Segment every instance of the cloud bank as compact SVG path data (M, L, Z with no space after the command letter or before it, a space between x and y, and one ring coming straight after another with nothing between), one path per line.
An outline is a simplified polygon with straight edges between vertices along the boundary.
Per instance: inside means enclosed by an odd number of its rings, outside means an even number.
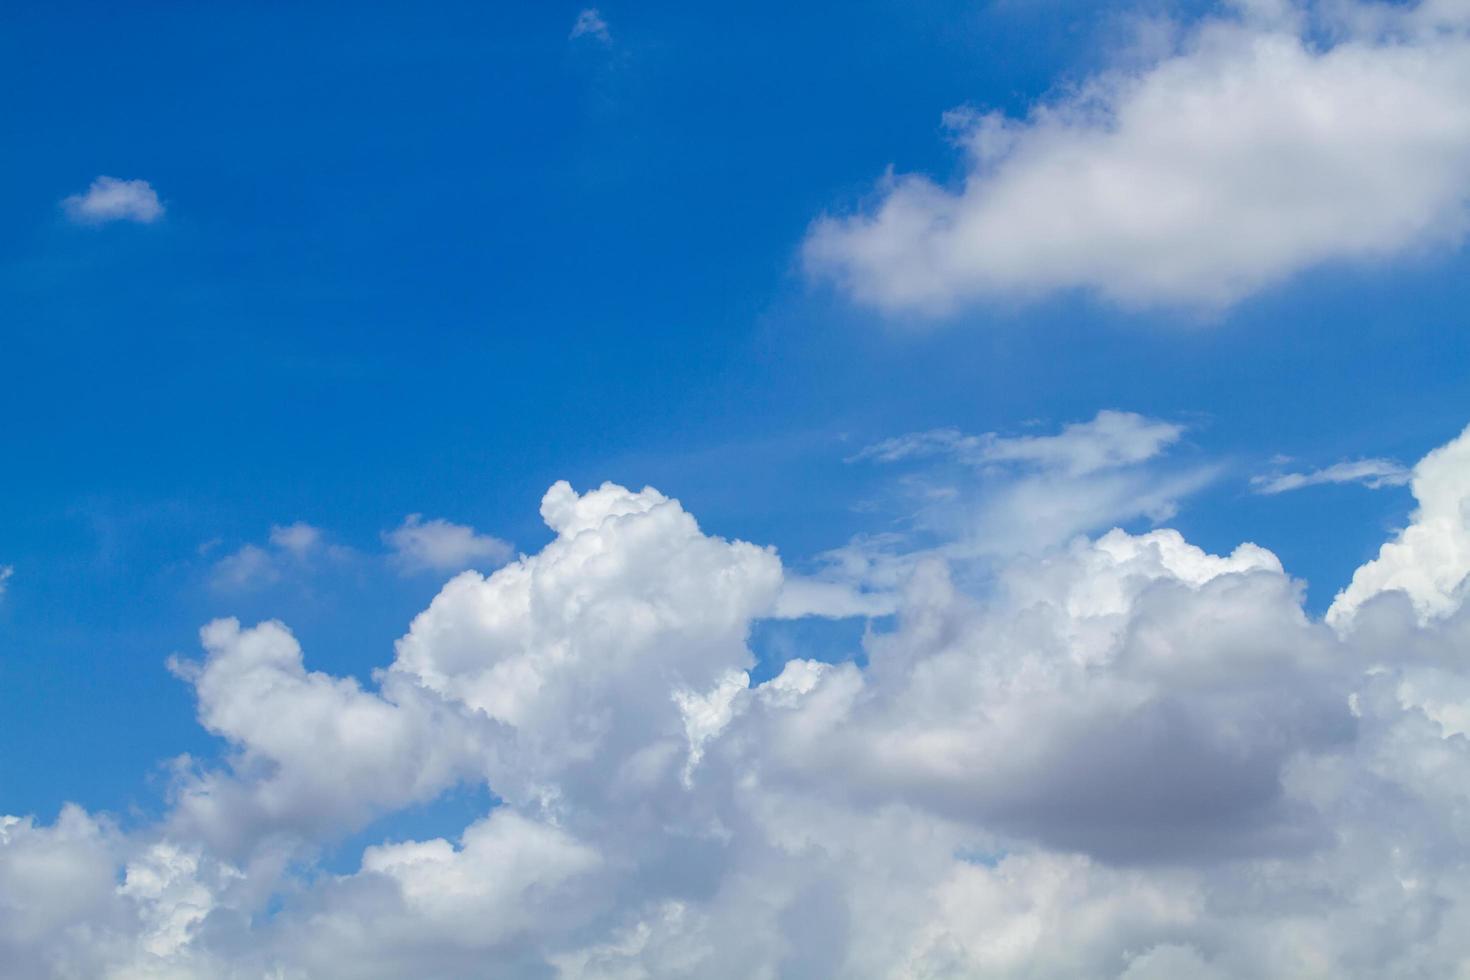
M371 685L313 670L285 624L217 621L202 629L203 657L171 664L197 698L199 722L229 747L218 764L178 759L165 816L136 827L69 805L53 820L0 816L0 958L10 976L135 978L646 977L1175 978L1451 976L1470 955L1470 847L1462 827L1470 776L1470 613L1464 602L1470 551L1470 429L1413 468L1414 521L1357 573L1324 622L1303 611L1302 590L1271 552L1249 543L1213 556L1171 530L1112 531L1002 554L924 552L902 567L891 619L872 625L846 660L794 656L754 683L751 627L779 611L790 576L775 550L708 534L678 502L652 489L551 487L540 506L553 541L489 574L459 573L414 620ZM451 834L370 845L340 874L315 864L324 846L459 785L488 786L498 804ZM1075 427L1004 450L1066 483L1082 461L1118 456L1055 450ZM1151 420L1131 417L1128 460L1171 438ZM965 586L971 561L986 563L983 586ZM961 443L983 458L1002 437Z
M875 204L854 214L822 217L812 225L803 248L807 269L857 300L891 313L943 314L972 301L1034 297L1055 290L1083 290L1124 306L1223 307L1308 268L1330 263L1375 260L1463 240L1470 194L1470 17L1461 3L1427 1L1412 7L1349 2L1340 4L1243 3L1186 31L1165 55L1142 66L1104 71L1038 105L1023 119L966 108L945 116L967 161L959 185L946 187L921 174L890 174L878 185Z

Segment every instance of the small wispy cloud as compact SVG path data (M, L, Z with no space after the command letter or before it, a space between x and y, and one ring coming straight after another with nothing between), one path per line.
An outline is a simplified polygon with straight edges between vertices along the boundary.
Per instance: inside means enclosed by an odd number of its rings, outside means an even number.
M13 566L9 565L4 565L0 567L0 597L3 597L7 589L9 581L12 577L14 572Z
M477 566L498 566L510 559L515 552L508 542L493 536L477 533L473 527L451 523L442 519L424 520L420 514L410 514L399 527L382 535L384 541L392 550L391 562L406 574L428 571L449 572Z
M1183 434L1183 426L1128 412L1103 410L1090 421L1068 424L1056 435L1006 437L993 432L970 436L950 427L914 433L885 440L862 450L851 460L871 460L888 463L924 457L946 456L966 465L1028 464L1039 469L1061 471L1075 476L1137 464L1157 456Z
M1273 495L1318 485L1356 483L1372 489L1408 484L1412 472L1395 462L1381 457L1342 462L1313 471L1264 474L1253 477L1250 484L1256 494Z
M609 25L596 7L583 9L578 15L568 36L572 39L587 37L593 38L602 43L609 43L611 39Z
M280 572L275 557L266 549L254 544L246 544L236 551L218 561L213 568L210 580L212 587L219 591L230 592L248 591L269 585L279 580Z
M351 556L351 549L328 543L322 530L303 521L287 525L276 525L271 528L266 545L248 543L216 562L211 571L210 584L218 592L247 592L267 587L280 581L288 571L302 569L319 558L344 559Z
M907 466L899 482L909 525L924 539L942 541L945 558L961 561L1038 553L1075 537L1141 519L1156 525L1176 514L1179 502L1217 478L1218 466L1174 463L1165 458L1187 430L1182 424L1130 412L1104 409L1088 420L1070 423L1049 434L1004 435L993 431L972 435L950 427L906 434L870 445L848 460ZM879 566L892 565L880 555Z
M324 546L324 536L321 529L300 521L289 525L272 527L269 538L271 545L298 558L305 558Z
M129 221L146 224L154 222L164 214L165 209L153 187L145 180L124 180L108 176L98 176L85 192L69 196L62 201L63 210L72 221L83 224L101 224L116 221Z

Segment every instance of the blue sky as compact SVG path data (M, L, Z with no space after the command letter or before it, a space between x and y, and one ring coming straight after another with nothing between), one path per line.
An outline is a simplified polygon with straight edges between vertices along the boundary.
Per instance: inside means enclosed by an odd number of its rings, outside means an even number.
M1450 319L1463 297L1464 265L1440 254L1395 270L1333 270L1208 321L1190 313L1127 317L1077 298L966 313L919 332L883 324L807 288L792 273L804 225L821 210L843 206L889 164L944 173L956 164L939 137L938 112L960 102L1014 105L1088 57L1086 41L1042 33L1026 9L906 9L878 4L853 10L843 45L820 45L828 14L696 18L670 9L630 12L615 47L567 43L564 11L448 7L420 17L389 8L303 15L279 9L133 12L78 36L64 7L22 20L8 31L10 86L37 95L10 105L10 129L29 136L5 174L8 417L9 498L6 561L22 570L5 606L8 715L54 752L96 711L136 717L134 697L169 716L116 740L115 789L85 802L105 806L193 727L185 693L156 667L166 651L190 648L199 617L243 610L197 591L201 544L257 540L271 525L306 519L365 547L409 511L446 515L530 545L540 532L529 502L550 481L651 483L681 497L715 530L782 545L795 558L842 543L858 481L841 463L849 443L937 425L1004 430L1032 417L1066 421L1107 406L1207 420L1197 438L1218 454L1290 453L1324 461L1361 454L1414 458L1460 424L1466 343ZM348 649L315 651L339 668L363 671L437 583L392 583L294 609L259 605L244 615L309 615ZM1392 523L1407 502L1327 489L1311 501L1223 499L1197 526L1222 547L1266 521L1284 525L1271 547L1317 552L1339 506ZM100 172L148 176L170 208L154 226L70 227L55 204ZM3 782L29 808L54 807L59 786L29 752L11 755ZM1372 531L1312 576L1328 596L1375 542ZM1057 9L1076 35L1117 29L1096 12ZM858 86L884 60L912 67ZM81 675L97 685L90 697L61 696ZM392 611L360 630L361 603ZM802 496L800 514L772 504ZM1007 50L1003 65L974 52Z
M1113 409L1179 427L1163 462L1126 493L1197 473L1164 514L1105 508L1061 536L1170 526L1211 554L1250 540L1276 554L1317 618L1414 509L1405 470L1376 489L1347 481L1264 495L1252 479L1367 459L1407 468L1466 425L1470 264L1456 219L1470 187L1462 146L1446 136L1445 173L1403 174L1402 183L1447 187L1442 198L1382 196L1363 220L1268 256L1259 282L1216 265L1208 227L1189 239L1118 243L1122 275L1047 255L1050 214L1023 212L1001 258L970 258L930 237L896 245L958 270L921 288L867 259L857 236L903 199L903 175L920 175L960 227L969 186L1003 201L1007 177L1072 138L1084 149L1109 128L1064 114L1054 133L1030 114L1122 73L1133 78L1237 16L1235 7L996 2L601 6L599 29L571 36L581 8L542 4L47 4L11 11L0 34L1 119L12 145L0 168L0 445L6 504L0 516L0 716L0 811L52 819L68 800L141 827L167 810L167 760L183 752L221 766L231 750L196 721L196 694L164 662L197 656L199 627L221 615L289 623L313 669L371 684L411 622L459 567L492 568L553 540L536 503L557 479L583 492L607 480L675 497L708 534L774 545L790 570L822 577L826 552L887 533L950 544L1012 484L997 464L861 458L865 446L936 429L1039 438ZM768 622L753 633L760 682L796 655L867 661L862 631L894 628L880 616ZM473 556L410 567L385 537L413 514L458 525L478 543ZM159 210L95 215L64 203L104 176L145 183ZM1010 117L1018 147L996 165L966 149L981 129L943 114L958 107ZM1369 41L1250 14L1243 30L1351 45ZM454 833L491 791L467 788L427 819L435 833ZM1422 160L1458 122L1437 121L1393 159ZM1149 276L1198 241L1202 257L1163 287ZM967 509L936 519L917 496L939 486ZM1342 212L1376 192L1343 170ZM821 221L836 229L835 259L813 259ZM271 532L300 522L317 531L295 549ZM257 570L231 580L228 561L250 547ZM408 823L370 825L364 843L418 827ZM1313 153L1284 151L1285 166L1315 167ZM1107 254L1106 228L1077 247Z

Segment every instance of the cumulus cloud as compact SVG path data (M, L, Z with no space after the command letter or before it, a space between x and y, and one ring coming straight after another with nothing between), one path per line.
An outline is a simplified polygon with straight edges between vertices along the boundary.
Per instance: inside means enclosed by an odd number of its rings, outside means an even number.
M890 174L879 184L874 205L852 215L822 217L811 228L803 249L807 268L862 302L890 312L944 313L968 302L1079 288L1125 306L1221 307L1308 268L1334 262L1375 260L1463 240L1470 182L1470 18L1462 5L1428 0L1418 5L1243 3L1182 33L1178 46L1143 66L1107 70L1032 108L1023 119L967 108L945 116L967 160L961 184L947 187L922 174Z
M270 621L245 630L233 619L211 622L200 634L207 655L201 663L174 658L169 667L194 687L201 725L233 746L229 772L209 771L185 774L175 788L174 823L226 853L240 852L257 838L286 831L304 839L329 838L360 825L376 814L430 798L476 770L477 757L470 734L474 720L437 710L436 699L415 686L405 686L388 677L381 692L364 691L355 680L306 671L296 638L281 624Z
M609 26L597 8L586 8L581 10L575 20L569 36L573 39L589 37L605 44L611 41Z
M0 817L0 959L16 977L634 977L1165 978L1449 976L1470 956L1470 858L1461 817L1470 803L1470 674L1462 658L1470 627L1462 588L1470 529L1470 432L1414 467L1415 520L1353 579L1343 625L1305 612L1301 588L1271 552L1249 543L1212 555L1170 529L1079 535L1051 547L978 557L929 549L897 579L892 623L869 628L844 658L795 656L758 675L749 631L779 611L789 575L774 550L708 534L678 502L652 489L551 487L540 506L553 541L489 574L462 572L414 620L370 685L312 670L286 626L218 621L203 629L204 658L173 665L196 695L200 722L227 745L218 763L178 760L165 817L126 829L70 805L53 821ZM382 814L421 804L460 782L486 786L498 803L457 832L373 844L337 873L315 863L323 847ZM1002 464L1065 483L1152 462L1078 466L1077 460L1123 458L1032 443Z
M101 224L116 221L129 221L146 224L154 222L164 215L165 208L147 180L123 180L108 176L100 176L94 180L85 192L69 196L63 200L62 207L71 220L84 224Z
M424 520L420 514L410 514L399 527L383 534L383 538L392 550L392 560L404 572L434 571L439 572L459 571L475 565L490 567L501 565L513 555L512 545L498 538L477 533L473 527L455 524L442 519Z
M1392 460L1374 458L1342 462L1312 471L1279 473L1254 476L1250 482L1256 494L1273 495L1318 485L1357 483L1372 489L1404 485L1410 481L1410 472Z

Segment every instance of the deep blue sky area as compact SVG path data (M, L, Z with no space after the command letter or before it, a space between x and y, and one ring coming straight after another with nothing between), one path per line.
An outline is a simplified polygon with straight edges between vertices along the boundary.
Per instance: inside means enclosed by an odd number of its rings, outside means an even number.
M1470 422L1469 264L1462 250L1425 250L1372 265L1327 265L1215 313L1122 310L1081 293L967 308L933 322L883 317L802 276L799 247L814 218L859 207L887 167L959 182L964 162L940 123L943 111L965 104L1017 114L1095 68L1127 18L1088 4L895 2L604 5L611 40L568 37L578 7L553 4L25 4L8 9L0 34L0 128L10 137L0 165L0 564L15 568L0 605L0 811L52 815L64 799L118 812L157 810L163 759L222 750L196 723L189 688L164 669L168 655L197 656L197 628L215 615L283 619L301 636L309 666L369 679L444 576L400 576L380 563L381 535L412 512L464 523L532 552L548 540L536 504L550 482L651 484L682 501L709 531L775 545L795 567L894 518L864 507L891 472L845 460L879 439L934 427L1011 432L1036 419L1049 431L1112 407L1187 424L1180 455L1219 462L1222 475L1169 522L1211 551L1251 539L1276 551L1319 611L1413 506L1407 489L1330 486L1275 497L1251 494L1248 481L1280 453L1314 466L1370 455L1411 463ZM242 594L209 586L214 561L297 520L353 553L313 576ZM149 181L167 209L154 223L75 224L59 205L100 175ZM844 626L816 641L857 643Z

